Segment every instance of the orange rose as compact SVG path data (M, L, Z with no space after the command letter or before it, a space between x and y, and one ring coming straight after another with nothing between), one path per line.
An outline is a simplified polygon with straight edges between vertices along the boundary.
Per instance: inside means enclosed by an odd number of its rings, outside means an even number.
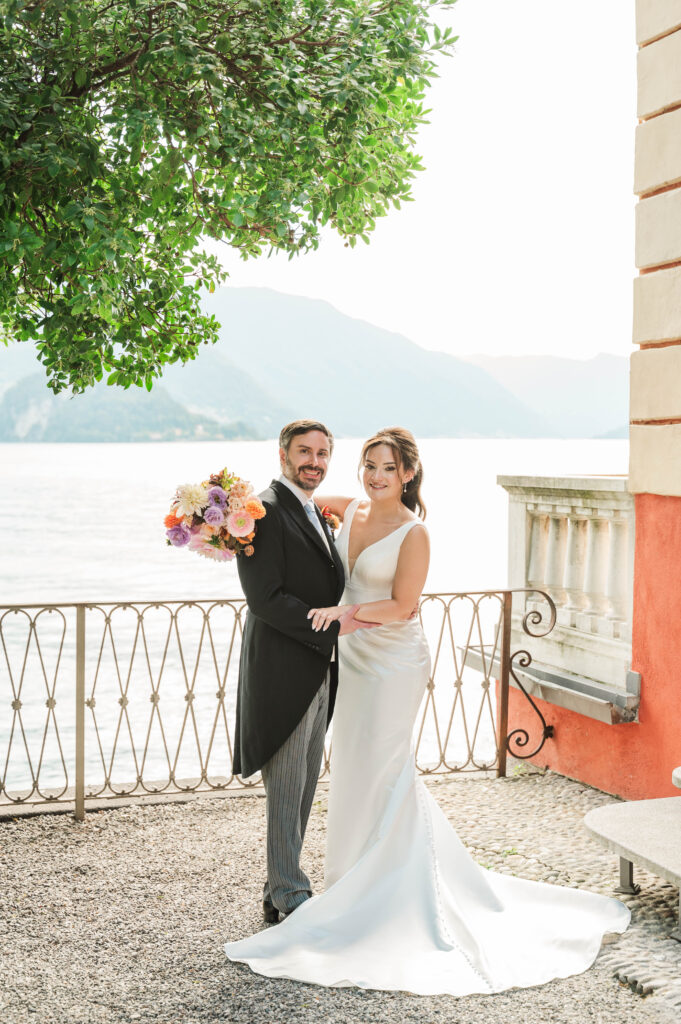
M246 503L245 508L246 513L251 516L254 520L258 520L264 517L266 513L264 506L256 499L251 499Z
M184 521L182 517L177 517L174 513L170 512L164 519L164 524L167 529L171 529L180 524Z

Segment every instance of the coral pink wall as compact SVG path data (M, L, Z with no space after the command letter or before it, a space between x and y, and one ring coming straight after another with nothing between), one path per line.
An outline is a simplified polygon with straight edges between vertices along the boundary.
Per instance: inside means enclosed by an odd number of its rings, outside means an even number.
M636 519L632 669L642 675L639 723L607 725L543 702L537 702L548 723L554 724L554 738L548 740L533 762L622 797L636 799L677 795L680 791L671 785L671 770L681 764L681 498L642 494L635 497ZM537 736L536 717L520 692L511 687L509 703L509 731L519 726L527 728L532 738Z

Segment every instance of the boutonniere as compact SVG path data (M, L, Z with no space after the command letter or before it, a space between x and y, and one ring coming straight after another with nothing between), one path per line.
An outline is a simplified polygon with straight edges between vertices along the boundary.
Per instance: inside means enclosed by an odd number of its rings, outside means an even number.
M338 517L332 513L328 506L324 506L321 510L321 513L333 537L334 537L335 531L339 529L340 525L340 521Z

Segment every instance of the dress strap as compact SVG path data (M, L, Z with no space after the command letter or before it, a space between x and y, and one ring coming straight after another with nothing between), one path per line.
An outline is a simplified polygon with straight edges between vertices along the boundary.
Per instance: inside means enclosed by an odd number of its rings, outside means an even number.
M343 528L348 530L357 509L362 500L361 498L356 498L351 501L346 508L343 520Z
M422 521L419 519L415 519L407 522L398 527L393 533L388 535L390 537L394 536L399 541L398 546L400 549L406 537L413 527L418 525L422 525Z

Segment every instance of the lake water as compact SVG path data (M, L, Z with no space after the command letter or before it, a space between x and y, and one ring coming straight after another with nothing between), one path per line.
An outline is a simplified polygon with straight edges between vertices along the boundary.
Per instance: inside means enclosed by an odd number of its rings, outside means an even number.
M186 550L166 547L162 522L177 484L200 481L225 466L252 481L259 491L278 473L276 442L233 443L0 445L0 605L86 602L200 600L241 596L235 565L207 561ZM507 495L496 483L496 475L626 474L629 444L621 440L437 440L421 441L432 555L428 592L500 589L507 584ZM0 651L0 776L11 790L24 786L39 763L42 784L59 786L64 779L60 750L68 764L73 747L72 654L66 649L60 657L59 736L45 707L48 678L59 654L59 636L45 636L43 665L33 649L21 696L25 741L10 708L16 697L24 641L5 619L6 649ZM138 774L133 749L142 737L127 729L118 698L127 684L124 664L116 666L110 652L104 656L97 693L98 723L104 748L116 741L123 754L114 766L91 735L87 747L88 781L105 777L130 778ZM339 440L321 492L358 495L357 460L361 446L359 440ZM181 681L176 681L180 698L163 722L171 745L195 727L187 719ZM148 678L129 687L130 698L151 731ZM148 778L167 776L169 758L158 748L144 768ZM206 700L214 697L215 679L201 667L198 676L205 681ZM190 753L175 764L178 775L194 775ZM181 657L171 650L165 672L179 676ZM210 721L194 729L204 746L210 741ZM224 742L219 774L230 773ZM492 741L489 728L479 739L488 752ZM154 641L160 643L165 627L158 623ZM233 691L228 702L228 714L233 714Z
M229 563L211 563L189 552L167 548L162 523L177 484L199 481L225 465L251 481L259 491L278 473L275 441L234 443L112 444L30 444L0 445L0 603L19 603L204 598L240 595L236 566ZM506 585L506 494L496 483L496 475L626 474L629 444L623 440L435 440L421 441L425 478L424 489L432 547L432 564L427 587L431 590L484 589ZM339 440L321 493L360 494L356 470L360 441Z

